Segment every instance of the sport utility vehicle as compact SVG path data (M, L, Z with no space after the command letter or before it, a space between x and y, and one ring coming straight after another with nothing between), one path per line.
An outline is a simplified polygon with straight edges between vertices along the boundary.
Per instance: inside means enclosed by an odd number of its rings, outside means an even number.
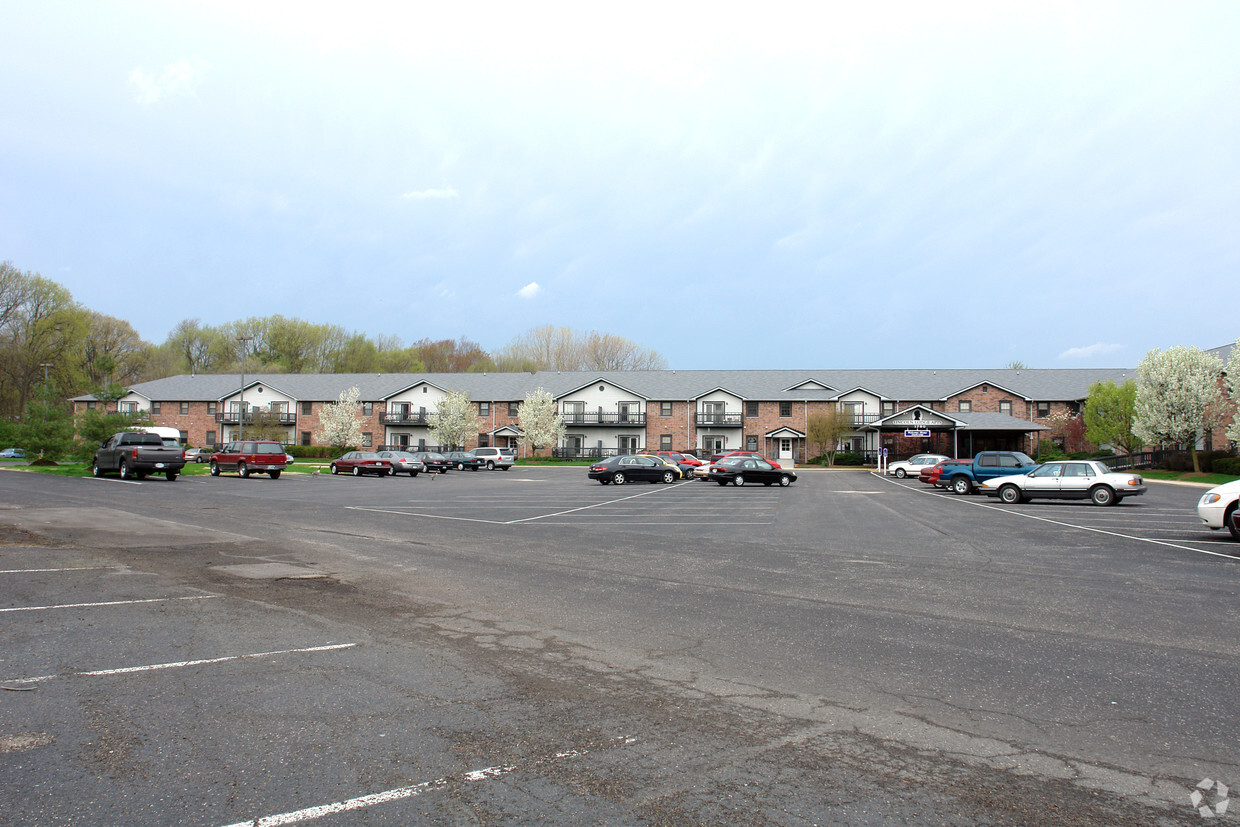
M489 471L497 469L508 471L515 462L515 450L510 448L488 447L475 448L473 452Z
M225 444L223 449L212 454L210 460L210 474L217 477L223 471L235 470L240 477L246 478L253 472L265 472L273 479L277 479L286 466L287 458L283 445L277 441L249 440Z

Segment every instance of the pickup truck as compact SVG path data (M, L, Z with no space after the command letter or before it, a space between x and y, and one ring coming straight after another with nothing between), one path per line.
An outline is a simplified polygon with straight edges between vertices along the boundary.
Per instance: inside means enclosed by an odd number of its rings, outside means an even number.
M945 465L939 484L958 494L969 494L982 482L1001 476L1030 473L1039 464L1026 454L1018 451L984 451L978 453L969 464Z
M108 473L118 473L122 479L142 479L149 474L164 474L169 481L174 481L185 465L183 448L166 446L159 434L124 432L115 434L103 442L94 455L91 470L93 476L98 477Z

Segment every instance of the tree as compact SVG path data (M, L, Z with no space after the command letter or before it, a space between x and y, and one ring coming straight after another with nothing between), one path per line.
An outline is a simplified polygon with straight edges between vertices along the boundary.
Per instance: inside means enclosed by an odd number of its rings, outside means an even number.
M288 429L281 421L281 413L261 408L254 408L247 415L247 422L245 428L246 439L270 440L285 442L288 434ZM351 445L357 445L354 441Z
M52 460L61 459L72 452L74 445L74 422L69 406L62 401L61 395L54 381L50 380L42 384L38 393L39 398L28 405L19 430L19 441L28 453L38 452L40 457Z
M1137 385L1132 379L1127 379L1120 386L1109 380L1095 383L1091 386L1082 412L1088 440L1099 445L1110 445L1125 451L1131 461L1133 454L1145 443L1135 432Z
M359 445L362 439L360 391L358 387L354 386L339 394L337 402L323 404L320 413L320 429L314 433L319 444L326 444L341 450Z
M1189 446L1195 473L1201 473L1196 447L1197 440L1215 423L1210 421L1211 410L1218 408L1221 389L1219 379L1224 367L1220 359L1195 347L1176 346L1163 351L1152 349L1137 367L1136 421L1133 432L1144 441L1153 444L1177 443Z
M817 445L822 453L826 455L828 465L832 465L841 439L853 430L854 426L848 413L840 407L834 405L823 412L811 415L807 422L807 440L810 444Z
M116 412L110 413L102 408L93 408L85 411L78 416L75 423L77 442L73 452L76 457L85 460L90 459L101 443L116 433L128 430L145 417L143 412L130 413Z
M477 433L479 429L479 420L468 395L461 393L449 393L438 402L435 410L428 415L428 423L430 432L440 446L450 446L452 450L464 445L468 438Z
M493 357L498 370L508 371L569 370L608 370L615 371L638 370L661 370L667 367L666 361L660 354L622 337L593 331L582 333L569 328L546 325L521 334Z
M562 416L558 413L555 401L549 392L540 387L525 396L524 401L518 405L518 422L523 434L522 439L533 449L560 445L566 430Z

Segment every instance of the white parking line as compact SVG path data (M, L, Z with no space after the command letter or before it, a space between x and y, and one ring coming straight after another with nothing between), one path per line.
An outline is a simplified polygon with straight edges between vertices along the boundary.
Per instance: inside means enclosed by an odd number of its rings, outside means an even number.
M217 595L202 595L200 596L192 596L169 598L141 599L90 603L60 604L43 606L21 607L0 608L0 612L38 611L43 610L71 608L87 608L122 605L129 605L172 601L177 600L191 600L214 599Z
M517 771L569 758L575 758L589 754L587 750L569 750L529 762L526 766L516 765L495 766L372 794L329 804L254 819L233 824L227 827L273 827L317 819L326 816L416 797L424 793L445 788L454 783L472 783L504 777ZM634 743L636 738L621 739L626 744Z
M311 647L227 656L205 659L117 668L113 669L72 672L64 675L49 675L0 681L5 684L24 684L42 682L61 677L98 677L215 664L239 660L271 657L279 655L307 653L338 650L354 647L355 643L333 644Z
M30 569L0 570L0 574L50 573L55 573L76 571L97 570L116 568L112 566L84 566L82 567L74 567L52 568Z

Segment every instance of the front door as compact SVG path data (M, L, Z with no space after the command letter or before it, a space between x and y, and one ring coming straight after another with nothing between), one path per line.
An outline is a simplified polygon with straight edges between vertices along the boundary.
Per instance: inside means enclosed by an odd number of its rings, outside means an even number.
M707 454L720 453L724 452L724 446L725 442L724 437L712 435L703 435L703 447Z
M789 460L793 459L792 439L788 438L782 438L779 440L778 459L783 460Z

